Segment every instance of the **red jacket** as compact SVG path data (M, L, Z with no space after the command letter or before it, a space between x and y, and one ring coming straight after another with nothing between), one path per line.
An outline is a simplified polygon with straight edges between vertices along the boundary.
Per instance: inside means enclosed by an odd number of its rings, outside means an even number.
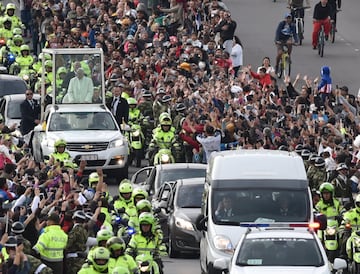
M270 74L266 73L263 77L259 76L261 75L252 71L250 71L252 77L259 80L259 81L263 88L268 85L271 85L272 83Z

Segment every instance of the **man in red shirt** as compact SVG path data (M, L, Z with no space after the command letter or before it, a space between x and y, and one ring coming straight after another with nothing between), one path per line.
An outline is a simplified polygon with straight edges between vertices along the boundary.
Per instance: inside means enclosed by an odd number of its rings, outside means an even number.
M268 73L266 73L266 68L262 67L261 69L260 67L259 73L254 73L256 72L251 71L251 66L248 66L246 70L246 73L248 73L255 79L259 80L260 83L262 87L262 90L265 91L266 87L272 85L271 75Z
M330 17L333 21L333 18L331 18L333 15L332 7L331 6L328 2L328 0L320 0L320 2L316 4L314 8L313 19L313 24L312 43L313 49L317 49L318 38L318 34L322 25L324 25L325 38L328 39L329 34L331 26L330 21Z

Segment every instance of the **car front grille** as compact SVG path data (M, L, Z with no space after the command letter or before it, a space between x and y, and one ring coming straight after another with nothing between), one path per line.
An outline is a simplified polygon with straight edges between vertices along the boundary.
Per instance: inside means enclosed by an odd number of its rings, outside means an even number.
M94 152L106 150L108 146L108 142L99 142L97 143L67 143L67 148L69 151L84 152Z

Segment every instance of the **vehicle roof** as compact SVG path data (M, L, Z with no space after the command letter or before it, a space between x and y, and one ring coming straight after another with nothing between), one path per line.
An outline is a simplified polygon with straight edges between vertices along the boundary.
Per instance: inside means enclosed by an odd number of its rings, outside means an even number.
M70 113L77 112L82 112L86 111L91 112L102 112L106 111L107 112L111 112L102 104L76 104L76 106L73 105L75 104L60 104L54 106L50 105L46 108L52 112L72 112Z
M24 82L25 83L23 79L21 77L14 75L4 74L0 74L0 80L5 80L10 81L19 80Z
M204 184L205 180L205 178L204 177L200 177L198 178L194 178L180 179L176 181L178 183L176 184L183 185L193 185Z
M185 169L187 168L192 169L206 169L207 167L208 166L204 164L192 163L171 163L173 164L156 165L155 167L159 170L163 170L180 169Z
M11 95L7 95L3 96L4 99L17 101L18 100L25 100L25 94L9 94ZM38 99L40 98L40 94L34 93L33 98Z
M276 228L269 228L261 229L253 228L246 236L246 238L250 239L265 238L298 238L311 239L315 238L313 233L308 231L309 230L304 230Z
M257 150L239 150L216 152L212 153L208 165L208 173L212 180L250 179L288 179L307 180L307 177L302 158L294 152L290 152L275 150Z

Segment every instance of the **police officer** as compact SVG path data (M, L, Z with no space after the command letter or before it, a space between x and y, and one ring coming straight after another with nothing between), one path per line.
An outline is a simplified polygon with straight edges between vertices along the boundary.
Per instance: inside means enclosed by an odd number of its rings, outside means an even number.
M140 111L137 107L137 102L135 98L131 97L127 99L127 100L129 107L129 113L128 122L130 125L130 126L134 124L139 124L142 122L143 118L143 117Z
M133 189L131 182L127 179L123 179L125 180L122 180L119 186L119 197L114 203L114 207L117 211L121 209L125 210L126 214L131 218L132 217L137 216L137 213L135 205L134 205L132 197Z
M109 269L108 271L108 266L110 258L110 253L108 249L104 247L101 246L99 247L94 248L93 252L89 253L90 256L88 257L89 263L84 264L81 269L78 273L81 274L91 274L110 273Z
M14 3L9 3L6 5L5 14L5 15L9 17L11 19L12 23L12 28L22 28L23 24L22 24L20 19L19 17L15 15L15 11L16 7Z
M49 165L52 165L56 163L57 162L63 162L67 160L70 160L71 158L70 154L66 151L65 152L66 146L67 144L65 140L61 139L60 139L56 141L54 145L55 149L56 150L52 153L50 155Z
M159 122L160 124L158 127L153 130L153 137L150 143L149 148L149 157L150 165L152 165L154 161L154 157L158 149L171 149L173 142L174 144L175 138L175 129L172 125L172 120L170 116L167 112L162 112L159 118Z
M161 239L154 233L155 225L155 218L152 213L145 212L140 214L139 218L140 230L133 235L130 241L126 250L126 253L136 258L139 254L147 254L153 257L154 261L158 263L159 267L162 268L162 262L160 256L160 251L162 250L161 243Z
M13 37L12 26L12 22L11 18L7 16L7 17L4 18L3 26L4 27L0 28L0 38L5 38L6 42L12 39Z
M310 150L306 149L303 149L301 152L301 156L303 160L305 168L305 170L307 170L309 166L308 160L311 154Z
M347 202L353 204L353 199L352 195L351 182L348 178L347 176L348 172L348 168L346 164L342 163L341 163L337 166L336 170L338 174L335 179L334 179L330 182L334 185L335 189L335 196L344 206Z
M351 230L356 231L358 231L360 227L360 195L358 195L355 200L355 208L353 208L343 214L343 220L340 228L342 229L341 246L340 255L346 258L347 255L346 250L346 243L349 238L351 234ZM347 225L350 225L351 229L347 228Z
M318 189L321 184L325 181L326 181L326 175L325 162L323 158L321 157L317 157L314 164L315 170L311 178L308 178L311 189Z
M59 224L60 220L59 215L53 212L47 219L46 226L43 233L39 237L37 242L33 248L37 257L38 255L44 263L54 271L54 273L63 273L63 268L64 250L67 245L68 236L61 228Z
M319 190L321 194L321 196L320 201L316 204L316 208L319 213L325 214L328 218L332 218L336 217L340 215L341 208L341 204L340 203L334 196L334 187L331 183L327 182L323 182L320 186Z
M30 53L30 49L28 45L25 44L20 46L20 55L16 57L16 62L20 68L20 74L25 72L29 70L32 65L34 61L33 57L28 53Z
M84 226L85 221L86 223L87 217L83 211L76 211L72 218L74 221L74 225L68 234L68 240L67 245L65 250L66 256L65 265L65 269L66 273L75 274L81 269L81 267L85 260L84 254L86 250L86 244L88 236L88 233Z
M115 237L112 237L108 240L106 245L111 254L111 256L108 267L109 267L109 274L115 267L119 266L123 266L127 268L130 273L135 273L137 269L137 265L133 257L125 253L126 244L122 238L113 236Z

